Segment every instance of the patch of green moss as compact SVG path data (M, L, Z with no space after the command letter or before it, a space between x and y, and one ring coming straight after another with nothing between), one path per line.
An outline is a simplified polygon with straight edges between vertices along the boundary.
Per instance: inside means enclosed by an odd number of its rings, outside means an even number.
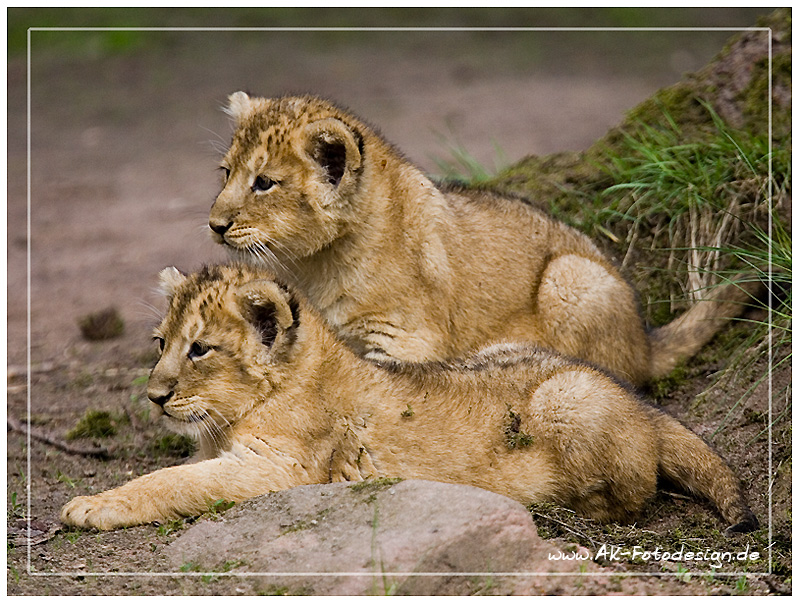
M738 95L737 99L742 105L746 128L752 131L766 134L770 116L768 98L771 84L773 93L773 100L776 106L780 104L781 98L776 98L779 91L786 95L790 95L791 87L792 61L791 50L773 55L772 64L771 83L770 80L769 61L765 58L755 63L749 85ZM777 141L783 141L791 137L791 108L775 111L773 105L772 120L772 130L773 138Z
M663 399L673 392L690 377L687 371L687 367L683 362L673 369L671 373L664 377L652 380L648 384L648 392L655 401L659 401Z
M394 478L384 477L375 479L357 482L349 486L352 491L357 493L364 492L370 492L384 490L402 481L402 478Z
M73 440L81 438L108 438L116 435L121 425L127 425L129 421L126 415L122 413L111 413L107 411L90 410L86 411L84 415L78 422L66 435L66 440Z
M601 166L586 154L575 152L563 152L544 156L528 156L515 165L504 170L486 184L487 187L507 193L521 195L535 206L547 211L571 225L580 228L587 198L593 193L613 184Z
M195 452L195 442L190 437L180 434L168 434L152 442L151 448L152 452L158 454L164 454L179 457L189 457Z
M370 504L374 502L378 494L403 480L402 478L394 478L384 477L371 480L362 481L352 484L349 488L356 493L365 493L368 495L364 501L364 503Z
M94 383L94 379L93 375L85 371L81 371L75 378L70 381L70 387L77 389L84 389L89 387Z
M771 13L762 16L757 19L757 27L768 27L772 29L774 35L777 35L782 43L791 44L792 20L792 13L791 8L784 7L776 10Z
M313 518L300 519L281 531L281 535L310 529L318 525L323 520L330 510L326 508L317 513Z
M713 125L713 121L700 99L704 96L704 91L698 89L698 85L692 81L682 81L671 86L665 87L627 113L625 121L621 128L612 130L597 144L607 149L614 150L625 146L623 132L639 129L639 124L645 124L651 126L670 127L670 119L682 130L705 130Z

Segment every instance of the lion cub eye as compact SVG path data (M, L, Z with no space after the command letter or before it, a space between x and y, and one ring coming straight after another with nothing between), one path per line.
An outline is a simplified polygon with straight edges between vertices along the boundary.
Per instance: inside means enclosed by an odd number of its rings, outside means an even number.
M251 188L252 192L263 192L268 190L273 187L276 183L270 179L264 176L259 175L255 179Z
M223 171L224 175L224 180L227 182L230 176L231 170L225 166L221 166L220 169Z
M188 354L189 359L193 360L201 357L205 355L209 352L211 348L207 345L201 342L195 341L190 347Z
M160 353L163 353L165 345L165 341L164 338L158 336L154 336L154 340L157 344Z

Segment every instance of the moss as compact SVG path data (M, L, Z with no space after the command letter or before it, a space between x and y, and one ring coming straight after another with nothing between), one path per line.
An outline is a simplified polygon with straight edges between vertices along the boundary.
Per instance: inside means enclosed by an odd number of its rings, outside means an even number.
M153 442L151 446L152 453L163 454L179 457L188 457L194 453L195 449L195 442L189 437L185 435L175 434L167 434Z
M613 184L601 165L595 161L587 154L575 152L563 152L545 156L529 156L513 166L502 171L485 186L509 194L521 195L536 207L549 212L558 218L581 229L587 197L600 190Z
M785 141L791 138L791 110L790 106L792 65L791 50L773 55L772 64L772 91L773 97L772 130L773 138L776 142ZM738 94L737 99L742 104L745 127L755 132L762 132L766 134L770 116L769 111L768 97L770 88L770 80L769 61L765 58L755 63L749 85ZM789 107L781 107L789 102ZM778 111L773 110L777 105Z
M623 131L638 130L638 124L643 124L669 127L667 115L671 116L675 123L680 129L701 130L713 125L711 117L700 101L708 92L693 81L687 80L662 89L627 113L625 121L621 128L612 130L595 145L617 150L624 142L622 135Z
M301 519L281 531L280 535L283 535L291 533L310 529L318 525L323 520L330 510L329 508L325 508L317 513L313 518Z
M686 382L689 377L686 365L682 363L673 369L671 373L664 377L652 380L648 385L648 392L653 399L657 401L662 400L670 394L676 391L679 386Z
M353 484L349 487L352 491L357 493L364 492L371 492L384 490L402 481L402 478L392 478L384 477L371 480L365 480Z
M757 27L768 27L772 29L775 36L779 38L780 42L791 45L792 17L791 8L781 8L758 18L757 23Z
M123 414L115 414L107 411L87 410L84 415L78 422L66 435L66 440L73 440L81 438L108 438L116 435L119 427L129 423L127 416Z
M70 387L78 389L84 389L90 387L94 382L94 378L91 374L84 370L82 370L75 378L70 381Z
M402 481L402 478L394 478L384 477L371 480L366 480L350 485L350 489L355 493L364 493L368 495L364 500L364 503L371 504L376 500L378 493L388 489L392 486Z

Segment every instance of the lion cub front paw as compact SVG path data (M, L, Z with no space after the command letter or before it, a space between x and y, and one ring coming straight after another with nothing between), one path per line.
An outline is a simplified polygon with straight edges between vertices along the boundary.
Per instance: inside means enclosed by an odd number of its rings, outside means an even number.
M106 530L142 523L141 519L136 518L129 502L118 496L108 493L103 493L93 496L80 496L73 499L61 509L61 521L68 525L86 528L96 528Z

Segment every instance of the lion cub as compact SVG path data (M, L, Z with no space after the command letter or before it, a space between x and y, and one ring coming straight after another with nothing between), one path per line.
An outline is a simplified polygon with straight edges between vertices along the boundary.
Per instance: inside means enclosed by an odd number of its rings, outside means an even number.
M351 352L306 301L268 276L246 267L210 267L188 277L166 268L161 279L171 307L155 334L162 354L150 377L147 394L173 427L199 437L202 461L157 471L99 495L74 498L60 513L66 524L106 529L201 513L220 498L236 502L271 491L307 484L384 477L415 478L472 485L505 495L525 504L554 502L601 521L629 521L656 489L658 474L714 501L732 531L748 531L758 526L730 469L699 438L670 417L640 402L628 389L599 370L534 347L504 344L491 347L463 362L417 364L389 361L375 365Z
M247 263L265 266L303 293L347 342L363 356L418 361L441 360L468 355L493 342L525 340L598 365L637 385L668 373L678 361L695 353L729 317L738 315L749 295L735 285L713 292L718 302L704 301L669 325L646 332L634 292L614 266L588 238L522 201L483 191L436 186L361 120L325 101L314 97L252 98L239 91L231 96L228 111L237 123L230 148L223 160L224 187L211 209L209 222L214 238Z

